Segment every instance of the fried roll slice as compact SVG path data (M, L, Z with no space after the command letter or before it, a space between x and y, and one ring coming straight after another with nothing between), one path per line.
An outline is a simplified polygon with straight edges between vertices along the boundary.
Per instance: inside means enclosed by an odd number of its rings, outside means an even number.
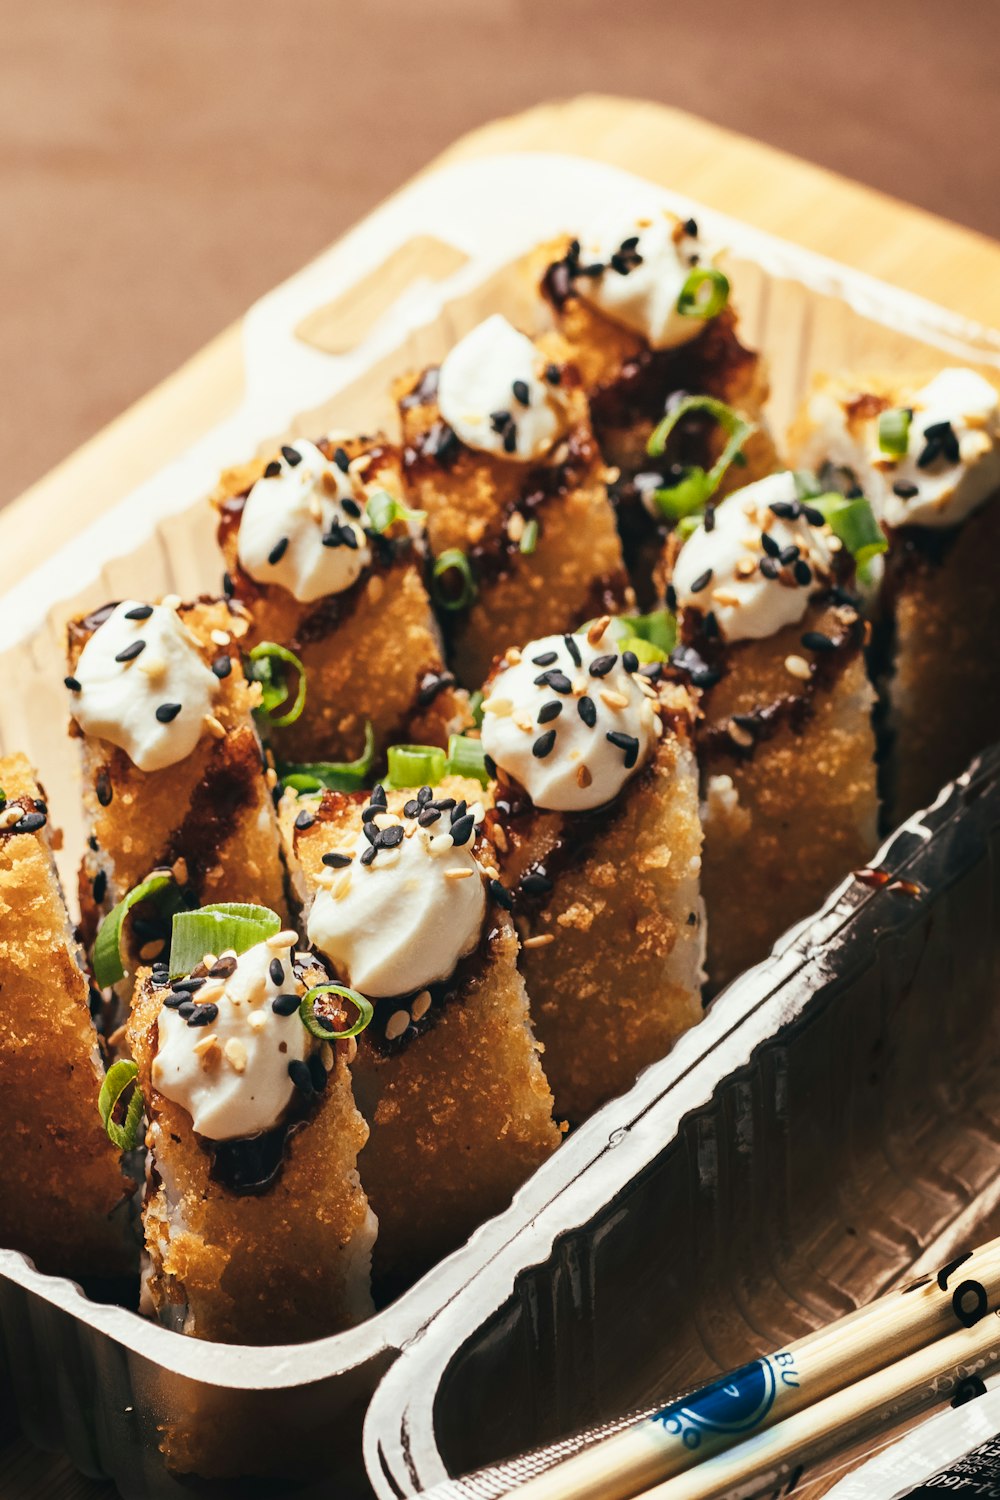
M295 954L296 934L286 930L240 954L210 955L187 976L171 983L161 972L141 971L127 1031L147 1112L148 1186L142 1215L148 1265L143 1287L148 1308L163 1322L197 1338L252 1344L286 1343L325 1336L357 1323L371 1311L369 1284L371 1246L377 1228L357 1176L357 1156L368 1130L354 1106L344 1042L319 1042L303 1024L298 1007L311 986L328 978L308 956Z
M28 1253L42 1271L70 1276L122 1274L135 1259L135 1246L128 1232L127 1199L133 1185L122 1178L118 1153L105 1135L96 1107L105 1068L91 1015L83 954L75 939L52 856L47 804L24 755L0 759L0 1090L5 1120L0 1168L0 1244Z
M563 342L552 334L534 343L497 314L478 326L454 347L441 364L396 386L404 438L404 476L411 504L427 512L427 533L434 560L434 588L450 638L452 664L461 682L478 688L496 656L512 643L535 634L574 628L580 621L627 601L627 582L613 514L607 498L606 473L589 424L586 401Z
M373 1260L378 1291L385 1298L463 1242L486 1219L506 1207L515 1191L561 1139L552 1117L552 1099L533 1034L524 982L517 969L517 937L496 878L495 851L482 832L483 790L477 781L450 776L433 788L349 795L331 792L307 801L297 814L290 798L282 807L282 822L305 908L309 939L343 981L369 998L376 1008L372 1023L361 1035L352 1071L357 1100L372 1130L358 1167L380 1224Z
M398 739L441 745L467 722L466 702L443 665L443 646L424 583L425 549L419 519L403 508L399 453L381 437L291 442L272 457L225 473L214 499L219 515L218 534L234 596L247 607L252 621L247 644L272 640L293 650L304 665L308 687L303 713L292 724L270 731L275 750L284 761L352 761L364 753L367 722L373 727L376 756Z
M664 1056L678 1036L700 1018L704 927L699 886L701 843L691 701L685 688L655 683L658 665L642 669L632 651L620 652L605 616L583 634L544 637L508 654L487 686L482 733L488 768L497 776L496 808L487 817L522 937L521 965L559 1116L577 1123L610 1098L628 1088L642 1068Z
M703 887L708 915L708 973L713 991L762 958L785 929L809 914L847 873L870 858L876 843L877 800L871 713L874 696L866 676L863 648L866 633L857 598L845 587L853 582L853 560L818 509L799 498L795 475L784 471L734 493L718 506L710 533L702 524L680 549L672 580L682 643L673 658L704 691L698 741L705 819Z
M804 408L791 437L796 460L817 469L829 484L850 491L855 485L871 500L890 541L876 619L874 668L888 705L888 754L883 792L894 823L933 800L943 784L961 772L975 753L1000 737L1000 664L993 644L1000 629L1000 597L994 563L1000 537L1000 406L996 385L970 369L945 368L924 382L887 378L822 380Z
M252 712L261 690L245 681L239 649L248 625L244 611L227 601L184 604L169 599L156 606L131 600L106 607L69 626L69 693L72 733L78 737L83 757L83 799L90 837L79 875L83 933L92 940L101 916L157 867L171 868L192 902L256 901L281 912L284 908L283 876L275 814ZM139 947L140 958L150 962L163 950L167 931L157 932L153 921Z

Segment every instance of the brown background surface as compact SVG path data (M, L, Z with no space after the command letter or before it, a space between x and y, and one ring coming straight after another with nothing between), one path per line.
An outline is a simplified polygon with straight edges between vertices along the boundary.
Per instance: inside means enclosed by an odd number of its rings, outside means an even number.
M3 354L0 502L9 499L179 363L277 281L297 268L461 132L490 117L590 89L665 101L768 141L971 226L1000 236L996 141L1000 138L1000 5L994 0L837 0L827 9L807 0L717 0L695 7L648 0L271 0L0 0L0 215L0 348Z

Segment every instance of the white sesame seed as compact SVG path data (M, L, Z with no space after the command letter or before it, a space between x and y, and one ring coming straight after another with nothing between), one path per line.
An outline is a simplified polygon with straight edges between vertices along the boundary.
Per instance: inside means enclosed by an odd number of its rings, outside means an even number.
M238 1038L232 1037L227 1040L223 1049L226 1060L237 1074L245 1072L247 1064L247 1054L245 1044Z
M523 941L522 946L525 950L540 948L548 945L555 941L555 934L551 933L539 934L528 938Z
M385 1033L386 1040L391 1041L402 1035L410 1025L410 1013L402 1009L393 1013L386 1026Z
M755 743L752 733L732 719L727 723L727 733L730 739L737 745L743 748L749 748Z
M784 664L785 668L792 676L804 681L810 680L812 673L810 665L801 655L791 654L785 658Z
M411 1003L411 1014L414 1021L420 1021L430 1008L432 1003L432 998L428 990L425 989L418 994Z
M220 646L226 646L230 644L231 638L228 632L215 628L210 633L210 638L213 643Z

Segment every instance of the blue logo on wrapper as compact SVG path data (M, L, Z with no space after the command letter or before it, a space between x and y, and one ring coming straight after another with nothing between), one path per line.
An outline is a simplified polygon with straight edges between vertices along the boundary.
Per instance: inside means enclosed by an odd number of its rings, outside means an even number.
M762 1423L773 1406L779 1381L791 1376L785 1383L798 1385L793 1368L778 1372L767 1357L739 1369L685 1398L666 1407L650 1419L662 1425L665 1431L680 1438L688 1449L696 1449L707 1434L738 1434L751 1432Z

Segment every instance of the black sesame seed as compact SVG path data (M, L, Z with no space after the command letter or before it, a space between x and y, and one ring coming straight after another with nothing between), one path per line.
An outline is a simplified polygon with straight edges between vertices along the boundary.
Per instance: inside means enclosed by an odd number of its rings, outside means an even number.
M94 877L92 883L92 894L94 902L99 905L104 901L107 891L107 875L104 870L100 870Z
M625 671L631 674L637 672L639 665L639 660L637 656L633 651L625 650L622 654L622 664Z
M309 829L316 821L314 814L307 809L303 809L297 815L295 819L294 825L297 830L302 831Z
M502 446L505 453L512 454L516 452L517 444L517 428L515 423L512 422L505 431L502 440Z
M779 557L781 550L780 545L769 533L765 532L761 534L761 545L765 554L770 557Z
M431 801L433 797L432 789L428 786L423 786L418 790L416 800L422 806Z
M370 818L366 821L363 821L362 830L369 843L373 846L377 845L379 838L379 831ZM364 812L369 812L369 809L365 809Z
M805 561L800 559L796 561L793 570L793 576L795 580L799 585L804 587L809 585L813 579L812 570Z
M365 850L360 857L360 863L365 866L370 866L373 862L378 852L377 846L373 846Z
M682 226L685 234L689 237L696 238L698 235L698 224L694 218L688 218Z
M309 1067L305 1062L299 1059L294 1059L288 1063L288 1074L295 1088L310 1097L315 1092Z
M821 511L810 505L803 503L802 508L802 516L809 524L815 527L823 526L826 522L826 518Z
M359 545L358 538L354 530L346 525L341 526L341 536L344 543L350 550L358 550Z
M282 456L291 467L297 466L302 460L302 456L297 449L289 445L282 445L281 450Z
M432 804L443 812L451 809L455 809L457 804L454 798L439 798ZM455 811L452 815L452 821L458 815ZM464 813L466 803L462 802L462 810Z
M380 844L382 848L393 848L398 846L402 842L404 835L404 830L401 824L396 824L381 831Z
M470 812L452 824L450 830L453 843L456 847L464 845L472 835L474 827L474 816Z
M779 560L783 566L789 566L797 560L800 555L800 548L794 544L790 544L779 551Z
M158 706L155 712L155 716L158 721L165 724L172 722L181 711L181 704L177 703L165 703Z
M138 657L146 647L146 642L142 639L138 639L129 645L116 654L114 660L118 663L126 663L131 661Z
M231 674L232 668L232 662L229 654L222 654L213 661L211 670L218 679L222 680L226 678Z
M526 407L530 405L530 393L528 385L524 380L519 379L512 382L512 390L516 400L522 405Z
M338 524L334 523L331 530L325 533L321 537L321 543L324 547L335 548L342 545L342 535L341 530Z
M331 868L343 868L349 865L352 861L352 856L337 852L329 852L322 855L321 860L322 864Z
M467 811L467 801L463 799L456 803L452 802L451 823L454 824L457 819L464 817ZM445 804L443 801L437 804L441 809L445 808Z
M553 889L553 881L539 870L525 875L520 884L521 890L528 895L545 895Z
M488 754L484 754L484 768L491 779L496 779L497 768L495 760Z
M216 1004L209 1002L194 1007L187 1018L188 1027L197 1027L206 1026L212 1023L218 1018L219 1010Z
M333 461L338 468L344 473L348 472L349 466L349 460L347 452L341 445L334 450Z
M163 999L163 1003L167 1008L178 1009L183 1002L183 998L181 994L173 993L175 994L169 994ZM160 987L161 982L155 973L152 975L153 983Z
M81 692L81 685L78 679L72 676L66 676L64 679L65 686L72 692Z
M126 612L124 618L133 621L142 621L150 618L153 613L153 607L147 604L143 604L135 607Z
M818 652L827 652L836 650L837 646L833 639L819 631L806 631L801 637L801 644L807 649Z
M382 809L387 809L387 798L385 788L381 785L376 785L373 789L370 796L370 804L374 807L378 807Z
M492 431L499 434L506 431L512 421L512 416L509 410L503 409L491 413L489 418Z
M237 959L230 954L217 960L208 971L210 977L227 979L237 970Z
M592 728L596 725L597 715L596 706L593 701L589 696L583 696L578 701L578 710L579 716L587 727Z
M281 993L273 998L271 1004L272 1011L277 1015L285 1017L290 1016L298 1010L300 1005L300 998L297 994L289 993Z
M432 806L428 806L420 811L417 821L421 827L428 827L434 824L441 816L440 810Z
M404 816L414 818L419 815L421 808L421 804L414 799L410 799L404 804L403 811Z
M924 434L925 441L929 444L937 444L941 454L949 463L956 464L960 461L960 451L957 437L949 420L938 423L932 424L925 429Z
M509 911L513 910L513 900L509 891L503 886L499 880L490 879L488 890L495 903L505 910Z
M284 983L285 977L285 970L281 960L277 958L273 958L270 962L268 967L268 971L271 981L275 984L279 986Z
M919 492L918 486L912 483L903 481L898 481L892 484L893 493L901 499L913 499Z
M665 601L669 610L673 613L676 613L677 607L677 595L675 586L672 583L667 586L665 593Z
M544 377L547 382L554 385L558 385L562 377L560 368L555 364L551 363L546 366Z
M342 508L345 514L354 519L360 519L362 513L360 505L352 497L345 497L340 502Z
M382 809L371 806L367 806L362 809L361 816L362 825L372 822Z
M10 831L16 834L23 834L37 832L44 826L47 820L45 814L40 812L29 812L14 823Z
M569 678L561 671L554 669L543 673L534 679L534 684L538 686L546 686L556 693L569 694L572 690L572 684Z
M771 557L763 557L759 564L759 570L764 577L770 580L776 580L780 571L779 565L775 559Z
M796 500L791 502L779 501L771 502L768 507L775 516L782 519L794 520L799 518L801 511L801 503Z
M268 554L268 562L273 566L280 562L287 549L289 540L287 536L279 539Z
M555 730L548 730L537 738L533 744L532 753L535 758L544 759L549 755L554 747L556 736Z
M205 977L188 977L174 980L171 984L171 990L176 993L193 994L206 983Z
M574 665L578 667L582 667L582 660L578 646L573 636L568 634L563 637L566 649Z
M712 580L713 574L713 569L707 569L695 579L691 585L691 592L696 594L704 590Z
M532 664L543 667L547 667L553 664L557 659L557 651L549 651L532 658Z
M612 731L606 734L606 740L623 751L626 769L631 769L637 761L639 749L639 742L637 738L628 735L620 731Z
M540 724L545 724L550 722L557 717L562 711L563 706L561 702L557 700L551 700L543 704L538 713L536 721Z
M231 599L235 591L235 587L231 576L228 571L223 573L222 584L223 593L227 599Z
M597 657L590 665L589 670L590 675L596 678L601 678L607 675L614 667L617 661L617 654L608 654Z
M113 798L113 790L109 774L103 767L97 774L95 780L95 790L99 804L103 807L109 806Z
M195 1002L188 998L180 1001L176 1007L178 1014L185 1019L194 1013L196 1007Z
M271 460L266 466L264 470L264 477L271 478L278 476L281 472L281 464L279 460Z
M715 505L710 503L706 507L703 522L704 529L706 533L711 533L715 530L716 514L716 509Z

